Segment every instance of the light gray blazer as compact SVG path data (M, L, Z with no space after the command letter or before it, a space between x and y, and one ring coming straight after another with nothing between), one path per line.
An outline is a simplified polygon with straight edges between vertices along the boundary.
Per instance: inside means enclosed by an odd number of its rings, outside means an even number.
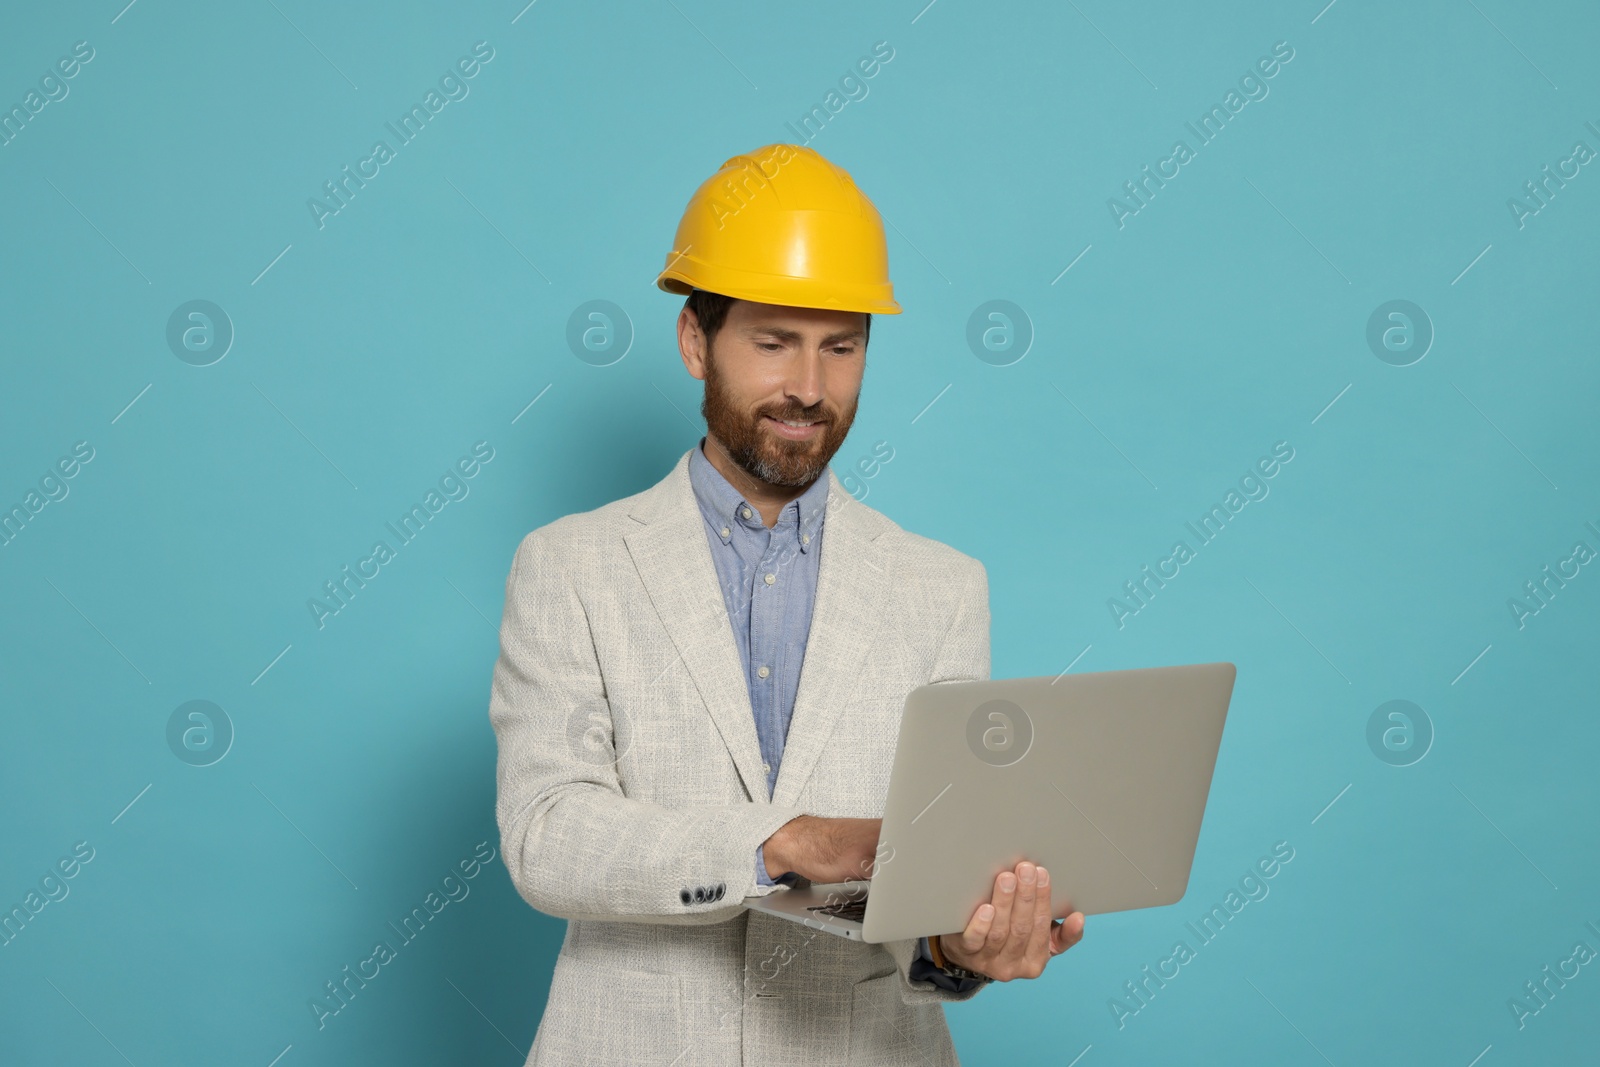
M687 450L664 480L639 493L535 529L517 547L508 581L489 712L498 743L497 812L504 864L525 901L569 922L529 1064L707 1065L956 1064L941 1002L971 998L907 978L916 941L862 944L739 907L743 897L787 889L756 885L756 847L794 816L881 817L904 698L918 684L990 676L988 577L980 561L905 529L847 493L831 470L813 621L779 777L769 802L748 691L688 471Z

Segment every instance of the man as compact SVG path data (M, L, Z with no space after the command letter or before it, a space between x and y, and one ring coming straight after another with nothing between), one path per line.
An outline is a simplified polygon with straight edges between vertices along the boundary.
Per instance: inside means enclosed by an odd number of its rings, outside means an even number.
M917 684L989 677L987 573L979 561L901 527L847 494L829 467L856 414L872 313L896 313L880 216L846 173L807 148L776 144L730 160L692 198L657 286L688 297L676 323L680 355L691 376L704 380L707 433L656 486L589 512L563 517L526 535L513 558L489 711L499 746L497 814L505 863L519 892L534 908L569 921L529 1064L955 1064L941 1003L971 998L988 981L1038 977L1049 958L1082 938L1083 915L1052 923L1047 873L1025 861L997 876L992 895L960 933L876 945L846 940L740 907L743 897L783 891L798 878L824 883L871 875L903 698Z

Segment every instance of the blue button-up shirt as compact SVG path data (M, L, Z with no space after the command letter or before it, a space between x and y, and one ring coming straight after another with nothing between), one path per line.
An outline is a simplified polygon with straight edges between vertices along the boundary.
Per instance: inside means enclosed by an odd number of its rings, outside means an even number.
M770 798L777 779L808 639L819 569L821 540L830 480L826 473L784 507L773 527L767 527L762 516L706 458L703 437L689 458L689 476L706 529L720 586L745 674ZM754 863L759 885L776 885L765 866L762 847L758 846ZM918 958L931 960L925 937L919 939ZM778 880L787 884L795 879L791 871ZM958 988L969 989L972 980L963 980Z
M703 438L690 457L689 476L704 520L722 593L745 674L770 798L778 775L808 639L819 568L819 554L829 483L826 473L784 507L773 527L767 527L761 513L705 458ZM756 866L759 884L774 885L763 863L762 849L758 848Z

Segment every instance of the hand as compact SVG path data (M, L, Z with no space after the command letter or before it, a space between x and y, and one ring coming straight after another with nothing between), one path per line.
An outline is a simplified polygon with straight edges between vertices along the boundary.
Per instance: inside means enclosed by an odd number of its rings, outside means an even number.
M830 818L802 815L784 824L763 845L763 860L770 875L774 880L791 871L815 883L828 883L871 878L882 819L846 818Z
M1049 959L1078 943L1083 936L1085 917L1075 910L1062 922L1053 922L1048 871L1024 859L1012 870L1001 871L996 877L991 901L978 906L963 933L938 936L940 952L949 962L1000 981L1041 976Z

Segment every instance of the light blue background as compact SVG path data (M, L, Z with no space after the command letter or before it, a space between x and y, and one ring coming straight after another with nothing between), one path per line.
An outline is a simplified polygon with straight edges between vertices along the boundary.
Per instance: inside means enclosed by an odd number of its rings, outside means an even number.
M756 12L719 0L611 4L111 3L9 9L0 36L0 103L9 109L80 39L96 56L0 153L0 504L9 509L80 439L96 455L0 554L5 730L0 755L0 903L10 909L80 840L95 856L0 954L0 1059L9 1064L520 1064L535 1031L563 925L526 907L496 860L321 1031L307 1004L496 830L488 688L510 555L527 530L653 485L704 430L670 330L681 302L652 288L688 194L728 156L779 140L879 40L895 55L809 143L849 171L886 216L900 316L876 319L858 423L834 462L841 476L880 439L895 449L863 497L903 525L983 559L991 576L994 677L1230 659L1239 675L1187 898L1168 908L1090 918L1085 940L1037 981L998 986L947 1013L965 1063L1509 1064L1576 1062L1600 1037L1600 967L1589 965L1520 1030L1506 1002L1581 940L1600 950L1596 844L1596 566L1588 565L1520 630L1506 601L1580 539L1600 550L1594 322L1600 177L1589 164L1519 229L1506 201L1600 127L1600 14L1592 5L1461 2L996 5L832 2ZM495 456L426 530L319 631L305 604L480 439ZM1108 1003L1279 840L1296 850L1270 887L1120 1030ZM469 87L321 230L305 205L480 40L495 50ZM1296 451L1256 500L1121 629L1106 605L1279 440ZM1120 230L1108 204L1280 41L1295 57ZM196 368L167 348L167 317L193 298L220 304L237 333L225 359ZM1388 766L1366 744L1368 716L1392 698L1418 703L1437 733L1420 763ZM194 768L167 748L168 717L195 698L220 704L237 734L221 762ZM1366 346L1367 317L1395 298L1421 305L1437 336L1419 363L1393 367ZM622 306L636 336L624 359L597 367L567 347L568 316L595 298ZM1020 305L1036 335L1024 359L998 367L967 347L968 316L994 298Z

